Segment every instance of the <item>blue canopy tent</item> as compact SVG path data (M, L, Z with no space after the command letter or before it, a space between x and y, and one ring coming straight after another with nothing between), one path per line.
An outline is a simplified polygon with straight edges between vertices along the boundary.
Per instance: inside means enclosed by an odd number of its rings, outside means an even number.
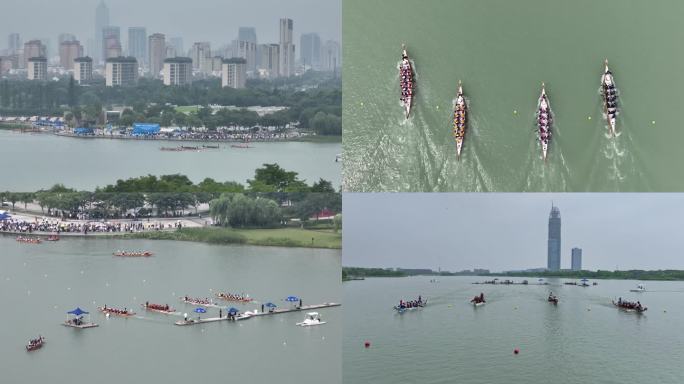
M132 134L135 135L151 135L158 134L160 131L160 125L158 124L152 124L134 123L133 125L133 129Z
M202 308L203 307L199 307L195 309L194 312L199 313L206 313L206 309Z
M273 311L277 306L274 304L270 302L267 303L263 305L266 307L267 307L269 312L273 312Z
M301 299L295 296L288 296L285 300L288 302L295 304L296 307L297 305L297 303L301 303Z
M75 316L80 316L84 314L88 314L90 313L83 310L79 308L81 307L77 307L77 308L71 311L67 312L67 314L71 314Z
M74 134L79 135L92 135L94 134L94 130L91 128L80 127L78 128L74 128Z
M11 216L5 212L1 213L0 214L0 220L7 220L11 218Z
M239 309L233 307L229 307L231 308L228 308L228 314L229 314L233 316L239 313Z

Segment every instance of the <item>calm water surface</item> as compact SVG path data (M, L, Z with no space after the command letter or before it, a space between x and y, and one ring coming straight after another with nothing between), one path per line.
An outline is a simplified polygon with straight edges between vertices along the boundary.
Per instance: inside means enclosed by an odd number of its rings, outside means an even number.
M684 191L684 178L675 177L677 165L684 163L683 136L680 120L680 91L684 83L684 49L681 45L684 29L679 19L684 10L684 2L672 0L644 1L623 0L589 1L498 0L486 1L452 0L412 1L346 0L343 6L344 34L344 65L343 104L345 164L344 188L351 191ZM621 114L618 118L619 137L610 139L601 111L599 85L604 59L608 57L621 96ZM544 165L533 129L534 114L542 80L545 84L556 119L548 160ZM402 43L406 43L417 72L416 98L411 118L406 121L399 103L398 66ZM458 80L462 80L470 107L469 124L461 161L457 161L451 121Z
M146 301L169 304L180 311L192 313L194 307L180 303L177 296L185 295L206 297L212 295L211 289L246 293L259 301L255 304L226 303L246 311L258 308L262 302L271 301L280 306L288 306L283 300L288 294L302 297L305 305L341 300L340 251L238 246L215 246L193 243L133 240L105 240L65 239L53 244L28 245L17 243L12 237L0 236L0 300L3 304L4 318L0 333L0 369L3 383L73 382L120 383L124 381L166 383L215 382L265 382L277 377L282 383L341 383L341 342L342 316L340 307L319 310L327 325L305 328L294 325L305 317L303 312L251 319L235 323L223 322L184 327L172 325L183 315L165 315L145 312L138 306ZM93 321L100 324L98 328L78 330L60 326L67 312L77 306L90 311ZM139 314L132 318L106 318L96 311L96 306L103 305L134 308ZM115 258L110 253L118 249L150 249L157 253L154 257L142 259ZM48 339L43 349L30 353L24 350L25 343L40 333ZM218 309L209 309L205 316L218 316Z
M251 144L254 148L244 149L231 148L229 143L220 143L221 148L197 152L177 152L159 151L161 146L196 145L200 143L183 142L92 139L81 139L55 136L50 134L22 134L0 130L0 145L4 161L0 190L31 191L50 187L58 182L73 188L92 190L96 187L115 183L117 179L123 179L151 174L156 175L180 173L186 175L196 183L209 176L218 181L235 181L243 184L254 175L254 171L265 163L277 163L286 170L298 172L300 178L311 184L321 178L332 182L336 189L341 184L341 163L335 161L335 156L341 152L341 143L277 142Z
M431 276L406 278L374 278L344 283L344 319L343 366L344 383L425 383L502 383L509 382L532 383L684 383L684 370L681 365L684 353L684 282L646 282L647 293L630 293L629 289L635 288L637 281L598 281L599 285L586 288L562 285L563 280L551 279L548 286L495 286L470 284L484 278L468 277L437 278L437 283L430 283ZM428 298L430 304L422 310L397 315L391 308L401 299L415 298L419 293ZM611 298L639 299L649 310L641 315L623 312L612 306ZM476 309L467 301L480 292L484 293L489 303ZM546 301L550 290L561 298L557 307ZM373 343L367 350L363 345L365 339ZM515 347L520 349L520 355L512 354Z

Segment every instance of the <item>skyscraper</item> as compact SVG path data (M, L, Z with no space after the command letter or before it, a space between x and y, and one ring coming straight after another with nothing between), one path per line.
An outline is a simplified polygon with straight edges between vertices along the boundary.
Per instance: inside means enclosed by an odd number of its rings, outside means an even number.
M243 41L247 41L252 43L257 44L256 28L252 27L239 27L238 34L238 38L237 40Z
M60 64L65 70L69 70L74 69L74 61L75 59L83 56L83 48L78 40L68 40L62 42L59 47Z
M331 40L327 40L322 49L321 60L321 70L326 71L333 72L341 67L341 63L340 46L338 42Z
M170 86L191 84L192 78L192 59L188 57L175 57L171 58L164 59L163 80L164 85Z
M21 38L19 33L11 33L8 37L8 54L11 55L18 53L21 48Z
M574 271L578 271L582 270L582 249L576 247L571 249L571 269Z
M321 48L321 41L319 35L315 33L309 33L305 34L302 34L300 40L300 63L306 68L310 68L316 70L320 70Z
M137 60L133 57L118 57L107 59L105 65L105 83L107 87L132 85L136 83L138 76L138 67Z
M41 57L45 58L47 55L46 51L46 47L41 40L30 40L24 44L23 63L23 68L27 68L29 59L36 57Z
M279 66L280 76L284 77L288 77L294 74L294 67L295 47L293 43L293 23L292 19L284 18L280 20L280 40L279 59L280 61Z
M232 58L223 61L222 68L222 87L227 87L239 89L240 88L245 88L246 80L246 60L243 58Z
M104 50L103 45L103 29L110 24L109 13L108 7L106 5L103 0L101 0L96 8L95 13L95 36L94 40L95 46L93 51L94 59L96 63L103 61L102 54Z
M279 50L280 46L277 44L261 44L259 49L260 53L259 66L260 72L262 76L270 78L274 78L279 76Z
M559 208L552 205L551 211L549 216L548 229L548 246L547 269L551 271L559 271L561 262L561 220Z
M128 54L131 56L136 58L139 63L147 62L147 37L146 28L142 27L130 27L128 30Z
M254 72L256 71L257 53L257 47L255 43L249 41L235 40L233 42L233 57L245 58L246 62L246 67L247 71Z
M153 77L159 77L161 71L163 67L163 62L166 57L166 53L165 34L156 33L149 36L148 48L149 52L149 65L150 75Z
M192 64L193 69L205 73L212 72L209 69L210 65L208 64L212 61L210 42L195 42L193 45L191 54Z
M103 49L101 57L106 60L111 57L117 57L121 55L122 48L121 50L120 28L117 26L105 26L102 30L102 45Z

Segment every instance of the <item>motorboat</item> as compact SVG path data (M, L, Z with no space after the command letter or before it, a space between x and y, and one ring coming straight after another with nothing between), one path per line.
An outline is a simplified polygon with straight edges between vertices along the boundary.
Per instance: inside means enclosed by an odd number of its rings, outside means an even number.
M645 292L646 290L644 285L639 283L635 289L630 289L630 292L636 292L640 293L641 292Z
M320 316L318 312L310 312L308 313L307 313L305 318L302 322L296 323L296 325L304 327L305 326L312 326L321 325L326 323L325 321L321 321Z

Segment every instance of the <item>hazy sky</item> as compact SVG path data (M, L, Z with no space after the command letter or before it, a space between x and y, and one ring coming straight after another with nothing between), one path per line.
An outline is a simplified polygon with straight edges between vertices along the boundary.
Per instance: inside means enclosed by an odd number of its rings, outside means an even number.
M319 32L323 41L330 39L340 41L341 31L341 0L105 0L109 8L111 24L122 28L122 45L127 46L127 28L131 26L145 26L149 35L158 32L166 34L167 38L178 36L183 38L184 49L188 49L196 41L211 41L212 47L228 43L236 37L239 26L252 26L257 28L258 43L276 43L279 39L279 18L288 17L294 20L294 42L298 46L300 33ZM8 33L19 32L24 42L34 38L51 38L51 44L56 45L59 33L74 33L84 46L89 39L94 38L95 9L100 0L2 0L0 7L0 48L6 48Z
M583 249L583 269L684 269L684 194L583 194L489 194L449 194L443 193L415 194L403 193L399 194L344 194L343 266L425 268L455 270L478 268L488 268L494 271L546 267L547 251L548 219L552 200L560 209L562 222L561 268L569 268L571 248L577 246Z

